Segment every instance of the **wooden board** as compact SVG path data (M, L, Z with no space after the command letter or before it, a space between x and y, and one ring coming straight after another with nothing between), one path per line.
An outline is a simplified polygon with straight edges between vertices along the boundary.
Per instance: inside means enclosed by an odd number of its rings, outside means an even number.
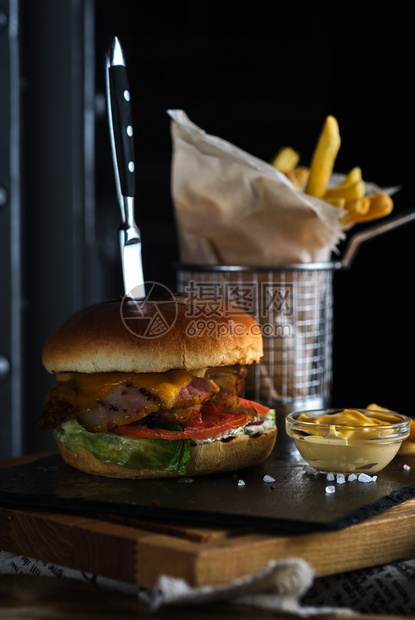
M251 528L199 526L102 514L65 514L47 510L35 510L26 508L0 507L0 549L37 558L41 560L151 588L160 574L183 578L192 586L226 583L264 568L269 561L300 556L314 567L316 576L329 575L415 557L415 500L409 500L365 521L339 531L304 534L294 534L269 530L262 532ZM2 465L15 465L24 461L9 460Z

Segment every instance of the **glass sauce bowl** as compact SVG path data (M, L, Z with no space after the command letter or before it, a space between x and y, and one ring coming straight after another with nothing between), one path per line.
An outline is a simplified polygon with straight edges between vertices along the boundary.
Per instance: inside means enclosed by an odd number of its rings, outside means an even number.
M409 435L410 421L408 417L395 412L381 412L362 409L323 409L325 410L299 411L288 414L286 418L286 432L292 438L301 455L309 465L319 471L338 473L361 473L374 474L389 464L398 451L402 443Z

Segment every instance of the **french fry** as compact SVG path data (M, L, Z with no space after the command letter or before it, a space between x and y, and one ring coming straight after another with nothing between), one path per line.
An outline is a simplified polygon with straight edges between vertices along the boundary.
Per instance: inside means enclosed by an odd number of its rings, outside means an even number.
M344 209L346 205L346 199L342 197L334 197L332 198L324 199L325 202L327 202L333 206Z
M368 213L370 209L370 200L368 196L366 197L353 199L346 201L345 206L346 213L341 217L339 221L341 226L345 227L362 220Z
M340 145L340 138L337 120L332 116L327 116L312 158L310 169L310 174L305 191L307 194L321 198L325 195L330 178L333 171L334 164Z
M278 152L272 160L271 164L281 172L286 174L292 171L297 165L299 161L300 156L295 150L290 147L282 147Z
M310 171L308 167L302 166L296 166L293 170L286 173L286 176L290 179L293 184L299 191L303 191L307 183Z
M392 212L393 208L393 200L387 193L381 192L382 193L374 194L369 196L370 202L370 207L367 219L375 219L379 218L384 217Z
M338 197L342 197L348 200L358 198L362 198L365 194L365 183L361 180L353 183L349 185L340 185L327 189L324 195L323 199Z
M289 178L297 190L321 199L342 211L339 215L339 223L342 228L347 228L354 224L380 218L390 214L393 209L393 202L389 195L383 192L366 196L366 185L362 177L361 168L357 166L350 170L344 177L342 182L334 186L328 187L333 171L334 165L341 142L337 120L329 114L326 118L313 154L310 168L298 165L300 155L290 147L281 148L271 162L274 166Z
M352 184L358 181L362 181L362 177L361 168L359 167L355 167L350 171L348 172L343 181L339 185L339 187L344 186L342 187L347 186Z
M354 224L374 220L389 215L393 209L393 199L387 194L383 192L367 196L369 200L370 204L368 212L365 214L353 213L349 211L339 219L342 228Z
M350 213L352 212L347 212L340 217L339 220L340 227L343 229L348 228L354 224L358 223L360 221L360 217L356 214Z
M345 208L348 212L357 214L361 215L365 215L369 212L370 206L370 199L367 195L366 197L360 197L348 200L345 201Z

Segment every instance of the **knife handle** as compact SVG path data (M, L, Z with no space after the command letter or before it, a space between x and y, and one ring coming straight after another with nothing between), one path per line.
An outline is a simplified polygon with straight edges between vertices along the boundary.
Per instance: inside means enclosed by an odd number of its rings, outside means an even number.
M135 173L134 150L132 116L129 85L127 71L126 67L122 65L109 66L108 72L113 139L113 149L114 165L118 174L118 180L121 197L133 197L135 192Z

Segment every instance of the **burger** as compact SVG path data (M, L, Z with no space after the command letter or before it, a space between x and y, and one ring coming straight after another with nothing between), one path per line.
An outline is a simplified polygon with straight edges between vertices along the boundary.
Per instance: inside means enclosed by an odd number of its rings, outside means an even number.
M69 465L88 474L122 478L156 478L208 474L238 470L258 464L270 455L276 440L275 412L267 407L243 398L244 383L248 365L258 362L262 354L262 336L258 325L252 317L226 301L204 298L195 305L195 298L180 296L166 299L138 301L126 298L92 305L76 313L53 331L45 342L42 358L45 369L56 376L56 382L46 397L36 426L40 430L52 428L62 458Z

